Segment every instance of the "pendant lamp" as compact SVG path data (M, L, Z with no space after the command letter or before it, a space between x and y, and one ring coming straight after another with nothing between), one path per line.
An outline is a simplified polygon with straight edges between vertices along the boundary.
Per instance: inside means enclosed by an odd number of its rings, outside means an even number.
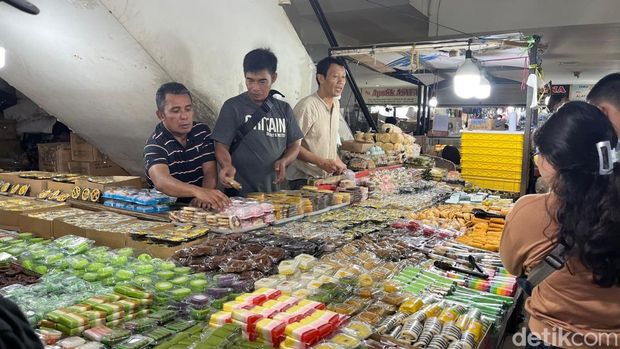
M471 42L471 38L468 43L468 49L467 49L464 63L458 68L454 77L454 91L457 96L461 98L473 98L477 93L481 78L480 71L472 59L472 53L470 48Z

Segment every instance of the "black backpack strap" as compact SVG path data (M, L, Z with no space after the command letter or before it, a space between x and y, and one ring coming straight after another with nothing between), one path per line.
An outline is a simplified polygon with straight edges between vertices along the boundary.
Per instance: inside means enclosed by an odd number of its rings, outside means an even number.
M533 268L527 276L523 275L517 278L517 283L523 290L527 296L531 295L534 288L538 285L554 272L561 269L565 265L566 261L567 250L564 245L558 244L545 258L544 260Z
M229 152L231 156L238 147L245 136L272 110L274 103L274 95L279 95L283 97L285 96L276 90L270 90L268 97L265 100L253 113L248 121L239 126L235 132L235 135L231 144L229 148Z

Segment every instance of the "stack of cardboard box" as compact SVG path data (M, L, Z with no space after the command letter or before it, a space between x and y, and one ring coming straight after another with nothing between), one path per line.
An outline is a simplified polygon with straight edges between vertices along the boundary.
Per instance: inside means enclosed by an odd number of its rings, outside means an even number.
M79 135L72 133L70 137L71 160L68 164L68 168L70 172L96 176L111 176L118 175L120 176L127 175L127 172L103 154L96 148L83 139Z
M71 150L70 143L66 142L59 142L57 143L46 143L38 144L38 153L39 169L40 171L59 172L69 172L69 163L71 160Z

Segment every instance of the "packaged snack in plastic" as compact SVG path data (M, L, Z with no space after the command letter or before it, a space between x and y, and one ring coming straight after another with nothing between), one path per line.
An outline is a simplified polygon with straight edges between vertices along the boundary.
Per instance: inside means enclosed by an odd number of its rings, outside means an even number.
M294 275L297 270L299 265L299 261L295 260L286 260L279 263L278 270L279 274L289 276Z
M285 341L285 345L297 347L300 344L294 343L297 342L305 343L307 344L316 342L319 337L319 332L314 326L302 324L301 322L295 322L287 325L285 329L285 333L287 337Z
M175 333L175 332L166 328L162 327L157 327L144 333L143 335L147 337L152 339L153 341L152 345L156 345L160 343Z
M387 280L383 282L384 291L389 293L398 292L400 289L400 283L392 280Z
M271 277L267 277L269 278L263 278L258 280L254 283L254 287L258 289L259 288L274 288L281 282L279 279Z
M254 262L250 260L241 260L229 258L225 261L219 265L221 270L226 273L238 273L254 269Z
M175 332L182 332L195 325L195 322L190 320L179 320L177 321L171 322L165 325L164 327Z
M336 312L340 314L350 315L354 313L356 311L356 307L350 304L340 303L333 303L328 306L329 311L330 310Z
M243 279L235 281L234 281L231 287L232 287L233 291L238 292L250 292L254 287L254 283L252 279Z
M138 319L126 322L124 326L125 328L133 333L140 333L145 331L158 325L158 320L153 318L141 318L143 319Z
M76 349L104 349L104 348L103 344L96 342L88 342L84 344L77 347Z
M223 311L227 312L231 312L236 309L241 309L245 308L247 309L252 307L255 305L250 301L240 300L237 300L233 301L225 302L222 307Z
M334 343L321 343L312 347L315 349L345 349L342 346Z
M72 311L78 312L78 313L89 320L89 321L93 320L104 319L105 321L106 316L108 316L105 312L96 310L88 310L79 312L80 311L75 310L72 308L79 307L83 309L88 305L77 305L77 306L66 308L68 309L72 309Z
M307 298L309 297L315 293L315 290L305 289L299 289L295 291L290 295L301 298Z
M414 297L404 301L400 306L399 311L404 313L407 314L413 314L420 310L423 306L424 304L421 298Z
M243 309L235 309L232 313L232 318L233 322L240 325L244 328L246 332L250 332L251 333L255 332L255 324L264 317L260 314L258 314L249 310Z
M326 275L330 276L333 275L334 269L333 267L327 264L318 264L312 268L313 274L319 276Z
M455 322L458 318L463 312L464 308L462 307L445 307L437 317L439 321L443 324L451 322Z
M371 336L373 332L373 328L369 325L365 323L358 321L352 321L346 325L343 329L343 331L352 336L361 340L365 339Z
M382 300L386 303L396 306L400 306L406 299L406 297L404 294L397 292L392 292L394 293L389 293L385 294Z
M281 321L265 318L257 322L255 327L258 338L270 343L279 343L284 336L286 325L285 321Z
M404 320L403 326L400 333L397 338L398 341L401 341L410 345L416 342L423 331L423 324L419 321L414 319L410 320Z
M197 309L191 308L190 311L190 316L193 320L197 320L201 321L202 320L206 320L212 312L211 308Z
M276 287L279 290L286 294L291 294L298 289L302 287L299 283L292 281L284 281L279 283Z
M317 259L313 256L306 254L301 254L297 256L296 255L295 260L299 263L298 267L303 271L307 271L311 269L316 265L317 261Z
M461 338L462 332L459 327L458 327L452 322L447 322L449 323L445 323L442 329L441 334L445 338L450 341L456 341Z
M114 349L141 349L149 347L154 342L153 339L140 335L135 335L130 337L124 341L114 346Z
M106 313L108 318L108 320L114 320L119 318L123 316L124 314L124 308L120 305L113 303L101 303L99 304L94 304L93 306L93 310L101 311ZM118 317L116 317L117 315L118 313Z
M87 341L82 338L78 337L68 337L66 338L61 340L56 344L59 346L63 349L74 349L86 343L86 342Z
M236 274L217 274L219 275L215 275L213 279L219 288L220 287L225 288L230 287L234 284L233 283L239 279L239 276Z
M62 333L59 331L54 329L46 328L42 327L35 331L35 332L39 337L40 338L42 343L46 345L52 345L58 342L62 336Z
M232 323L232 314L229 312L221 311L212 315L209 324L212 327L219 327L223 326L228 323Z
M66 235L55 240L54 239L53 245L57 246L63 250L70 255L74 255L81 254L88 251L90 247L94 244L94 241L86 238L73 235Z
M209 306L209 303L213 300L208 295L202 294L195 294L197 295L193 295L186 300L186 302L191 308L196 309L203 309Z
M67 336L75 336L80 334L89 327L88 326L83 326L72 328L70 328L64 325L58 324L57 323L56 329L57 329Z
M133 298L142 299L149 299L153 298L153 294L145 291L141 289L130 285L125 284L115 285L114 290L115 292L121 295Z
M408 316L402 313L398 313L393 315L389 316L383 320L377 329L377 332L381 334L386 334L388 333L402 322L402 321Z
M344 348L350 349L354 349L359 347L361 345L361 341L358 339L352 336L348 335L344 333L339 333L330 339L330 342L339 345Z
M82 316L64 309L57 309L47 314L46 318L51 321L65 326L68 328L73 328L80 327L88 325L89 320Z

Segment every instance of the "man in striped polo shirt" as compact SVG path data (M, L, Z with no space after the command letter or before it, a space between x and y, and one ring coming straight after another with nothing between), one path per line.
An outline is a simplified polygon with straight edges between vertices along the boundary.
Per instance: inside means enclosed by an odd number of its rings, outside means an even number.
M156 94L157 116L160 121L144 147L144 155L145 169L148 180L160 191L168 195L177 197L198 207L222 209L230 203L229 198L216 188L217 180L217 170L214 152L214 144L211 138L211 131L208 126L202 123L193 122L193 108L191 95L184 85L174 82L161 85Z

